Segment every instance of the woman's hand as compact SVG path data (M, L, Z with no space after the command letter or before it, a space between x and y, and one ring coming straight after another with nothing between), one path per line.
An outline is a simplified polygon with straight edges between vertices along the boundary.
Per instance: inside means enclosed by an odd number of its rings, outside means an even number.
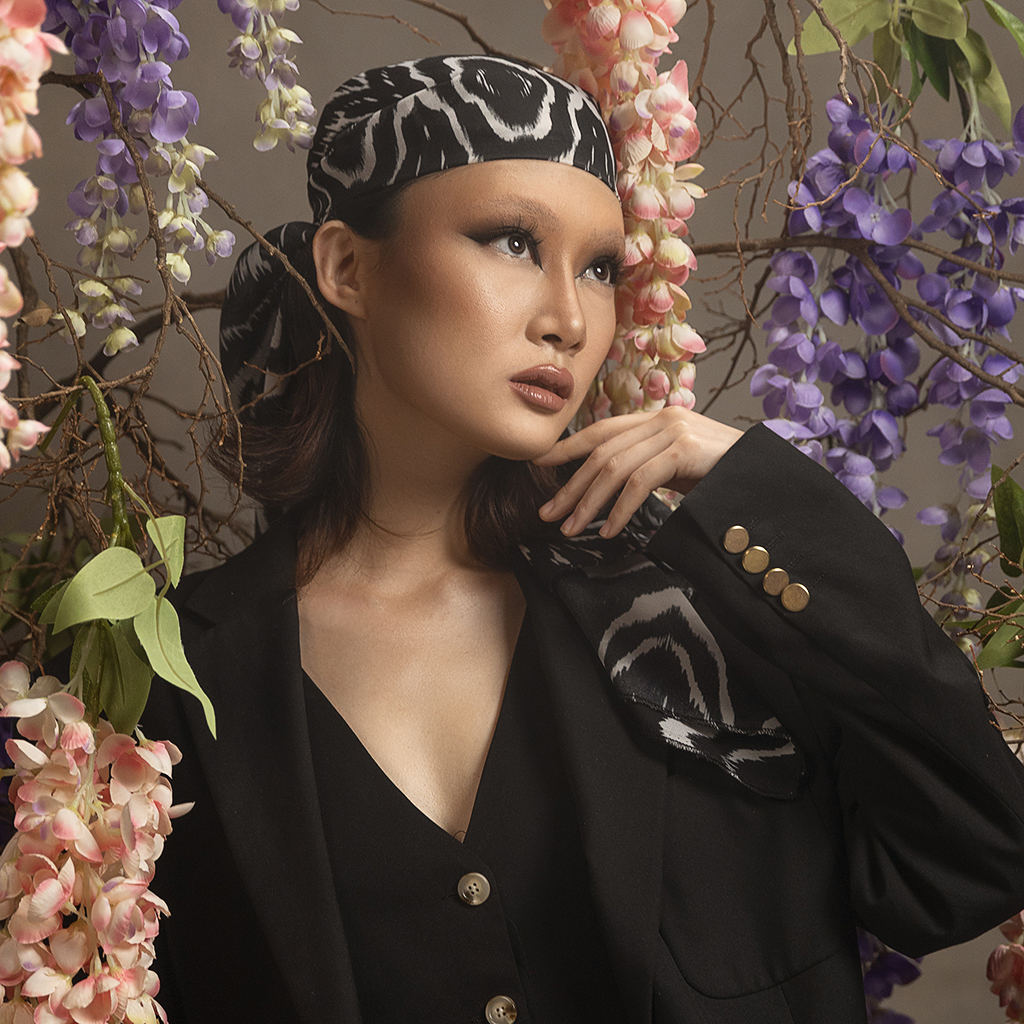
M694 412L676 406L660 410L613 417L596 422L554 445L550 451L532 461L540 466L552 466L583 458L587 459L564 486L539 511L542 518L551 521L567 516L560 529L568 537L584 529L613 497L618 496L600 532L605 538L618 534L652 491L663 486L686 494L712 469L726 450L742 436L741 431Z

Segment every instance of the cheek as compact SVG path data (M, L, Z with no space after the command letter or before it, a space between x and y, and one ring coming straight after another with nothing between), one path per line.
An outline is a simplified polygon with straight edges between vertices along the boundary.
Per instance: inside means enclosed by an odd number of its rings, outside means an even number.
M418 261L416 266L404 265L395 276L392 300L396 315L411 321L416 332L447 335L453 347L458 347L459 339L475 339L477 344L486 340L486 335L501 327L507 330L522 325L527 304L521 275L493 266L478 258L474 259L449 250Z
M587 355L593 364L595 375L607 356L612 343L617 325L617 319L614 299L612 295L598 297L586 306L584 310L587 321L588 349Z

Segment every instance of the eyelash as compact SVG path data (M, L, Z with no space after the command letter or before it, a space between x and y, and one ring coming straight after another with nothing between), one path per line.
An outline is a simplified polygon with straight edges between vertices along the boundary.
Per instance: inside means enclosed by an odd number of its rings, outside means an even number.
M503 238L519 235L526 243L531 257L539 263L539 248L542 240L538 236L535 228L531 227L519 218L517 221L499 226L474 238L480 243L489 245ZM625 266L624 258L619 253L609 253L600 256L591 263L589 269L599 264L607 264L609 272L608 280L594 279L598 283L613 286L618 283Z

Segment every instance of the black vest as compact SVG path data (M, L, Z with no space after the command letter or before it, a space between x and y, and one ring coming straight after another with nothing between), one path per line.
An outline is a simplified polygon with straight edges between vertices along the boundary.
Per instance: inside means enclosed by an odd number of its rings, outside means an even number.
M582 1024L599 1020L612 1024L625 1019L594 910L573 799L563 767L533 634L527 617L514 654L503 703L464 842L459 842L418 810L388 778L319 689L306 678L307 717L323 822L364 1020L369 1024L404 1024L411 1019L449 1024L512 1020L525 1024Z

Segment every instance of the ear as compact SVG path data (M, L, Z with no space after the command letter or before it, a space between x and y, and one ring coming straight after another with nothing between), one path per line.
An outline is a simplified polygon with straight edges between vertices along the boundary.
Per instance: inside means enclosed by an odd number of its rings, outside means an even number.
M364 319L366 315L364 278L369 260L367 240L360 237L343 221L333 220L324 223L317 231L313 239L312 248L320 292L327 301L351 316Z

